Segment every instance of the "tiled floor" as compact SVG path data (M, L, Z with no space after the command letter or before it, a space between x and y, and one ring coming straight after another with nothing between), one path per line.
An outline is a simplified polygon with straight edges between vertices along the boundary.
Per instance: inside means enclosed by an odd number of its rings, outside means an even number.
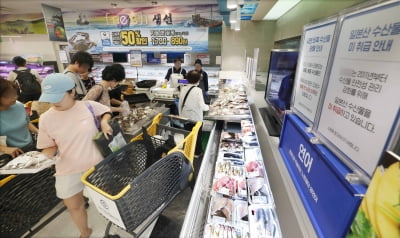
M158 238L169 237L167 238L179 237L179 233L185 216L192 192L191 188L188 188L177 196L173 202L166 208L162 214L140 237L143 238ZM79 237L79 233L72 221L67 211L63 211L60 215L34 235L33 238L75 238ZM89 201L90 205L88 209L89 225L93 230L91 238L100 238L104 237L104 234L108 220L99 214L94 205ZM113 225L110 230L110 234L114 235L117 234L122 238L129 238L134 236ZM61 208L62 204L59 204L49 215L55 213L53 212Z

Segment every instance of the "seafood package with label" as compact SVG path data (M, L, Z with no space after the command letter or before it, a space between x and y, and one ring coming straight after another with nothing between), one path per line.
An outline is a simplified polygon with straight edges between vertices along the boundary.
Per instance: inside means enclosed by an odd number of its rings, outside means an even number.
M246 168L247 178L262 177L264 177L264 173L265 173L264 167L262 161L258 161L257 160L253 161L247 161L246 164Z
M214 192L218 193L223 195L232 196L232 197L236 195L236 191L237 189L238 183L237 179L231 176L222 176L224 177L214 179L213 185L212 188Z
M242 136L251 135L255 133L255 127L252 121L250 120L241 120L241 134Z
M236 200L234 202L234 220L235 224L248 226L249 217L248 210L248 201Z
M221 133L221 141L226 142L241 142L240 135L239 133L229 132L227 132L225 131Z
M204 229L204 233L203 237L206 238L250 238L250 234L247 228L238 227L220 224L206 224Z
M244 156L245 160L249 162L250 161L262 161L263 157L262 157L260 148L258 147L254 147L250 148L245 148L244 151Z
M211 198L210 207L209 218L210 222L222 224L229 223L231 223L233 219L234 205L234 201L231 199L226 197L220 196L216 195L218 196L214 196Z
M249 205L249 210L250 235L251 238L277 238L281 237L280 233L281 234L279 226L277 222L277 218L273 208L263 205Z
M256 177L258 178L253 178L247 179L247 185L249 192L249 197L250 203L257 204L272 204L272 197L268 188L268 185L263 177Z
M242 143L243 141L243 145L246 149L246 147L258 147L259 145L257 137L255 133L253 132L251 132L241 137Z
M239 162L241 163L236 163L233 161L229 161L219 160L218 162L217 160L216 169L215 178L220 178L226 176L232 176L240 178L245 178L245 171L244 162L242 161Z
M242 142L240 141L221 141L220 146L218 147L220 147L219 151L222 152L230 152L241 151L242 153L243 149Z

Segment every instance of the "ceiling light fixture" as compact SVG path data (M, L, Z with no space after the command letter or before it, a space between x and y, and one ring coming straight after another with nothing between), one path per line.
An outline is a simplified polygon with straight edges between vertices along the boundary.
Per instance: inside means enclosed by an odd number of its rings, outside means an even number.
M266 15L263 19L266 20L276 20L278 19L296 5L302 0L278 0Z
M237 4L237 0L227 0L227 8L230 9L236 9L238 5Z

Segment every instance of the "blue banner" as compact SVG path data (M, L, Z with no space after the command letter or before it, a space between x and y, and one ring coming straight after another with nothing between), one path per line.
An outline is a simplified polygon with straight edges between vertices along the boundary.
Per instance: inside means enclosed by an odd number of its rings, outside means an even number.
M350 225L361 201L360 195L365 194L365 187L358 185L351 185L345 179L346 174L351 173L325 146L312 144L310 140L313 136L312 134L305 132L306 126L295 114L287 114L284 120L284 124L281 136L279 148L286 165L316 232L319 237L335 238L344 237L347 233Z
M71 51L85 50L92 53L111 52L128 52L131 50L140 50L144 52L208 52L208 34L211 29L222 29L222 16L220 15L216 4L189 6L184 5L174 6L164 6L125 8L101 9L89 11L71 11L62 13L65 21L67 36Z

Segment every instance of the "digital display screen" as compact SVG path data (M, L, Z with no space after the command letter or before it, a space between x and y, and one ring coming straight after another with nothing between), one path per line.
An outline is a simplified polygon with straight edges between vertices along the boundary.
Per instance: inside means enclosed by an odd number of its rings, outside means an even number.
M128 54L126 53L112 53L113 58L113 62L116 63L124 63L128 62Z
M270 61L267 84L266 83L265 98L266 102L272 106L276 111L279 115L283 115L283 111L290 109L290 105L291 101L294 82L297 63L298 55L298 51L288 50L279 50L275 51L271 51Z

